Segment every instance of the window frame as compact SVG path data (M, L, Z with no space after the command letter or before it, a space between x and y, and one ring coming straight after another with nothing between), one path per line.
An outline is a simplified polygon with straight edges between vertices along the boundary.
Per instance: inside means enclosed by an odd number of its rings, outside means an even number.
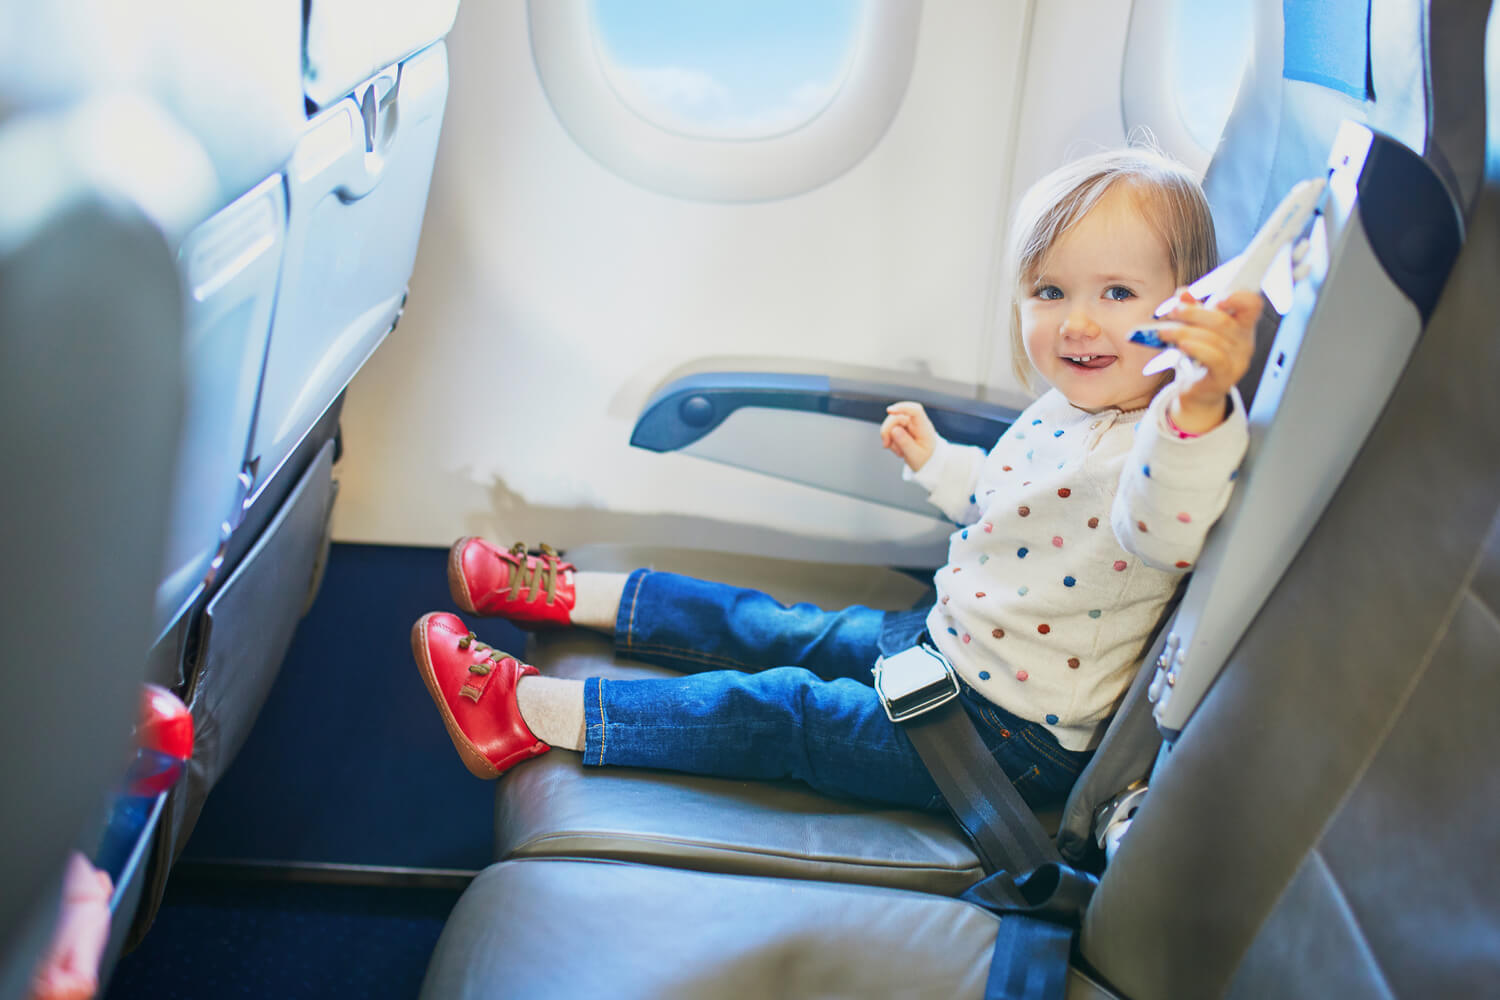
M901 105L912 74L923 5L920 0L897 3L866 0L846 77L823 110L796 128L763 138L722 138L683 135L642 117L617 91L598 52L590 0L526 0L532 52L544 93L565 129L586 152L617 175L652 191L684 199L720 202L759 202L791 197L827 183L859 163L885 134Z
M1122 69L1121 90L1122 116L1128 133L1137 128L1146 127L1165 151L1201 175L1205 172L1217 146L1218 136L1212 146L1205 146L1199 142L1186 122L1178 96L1179 81L1174 70L1163 73L1162 67L1175 67L1173 20L1183 0L1135 0L1131 13ZM1226 122L1255 57L1256 42L1252 39L1239 72L1235 96L1226 112Z

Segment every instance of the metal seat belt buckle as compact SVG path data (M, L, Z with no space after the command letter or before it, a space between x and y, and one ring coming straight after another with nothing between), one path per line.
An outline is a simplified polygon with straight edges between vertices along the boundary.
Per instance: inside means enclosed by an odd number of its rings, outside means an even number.
M952 666L940 652L931 646L917 645L888 656L880 657L873 668L874 686L887 715L895 724L907 721L943 705L957 697L959 690L958 678Z

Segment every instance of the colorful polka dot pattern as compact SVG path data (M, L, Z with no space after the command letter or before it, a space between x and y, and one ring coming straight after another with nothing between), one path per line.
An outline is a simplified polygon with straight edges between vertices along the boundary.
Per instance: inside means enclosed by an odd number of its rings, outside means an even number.
M1088 580L1089 574L1075 571L1060 576L1063 587L1071 589ZM1065 656L1052 662L1071 671L1081 670L1083 662L1080 656ZM1064 533L1050 536L1051 547L1060 551L1069 550L1065 526ZM1048 622L1035 622L1036 635L1051 636L1054 627ZM1015 508L1016 516L1023 519L1031 517L1034 511L1032 505L1020 504ZM1018 560L1026 560L1035 542L1017 546L1015 553ZM1083 522L1090 531L1097 531L1101 526L1102 516L1092 515ZM1055 487L1058 500L1070 500L1073 494L1072 486ZM1013 675L1016 682L1024 683L1032 679L1028 669L1015 669ZM1193 517L1189 511L1176 511L1175 520L1182 524L1193 524ZM1116 559L1110 566L1114 572L1124 572L1131 567L1126 559ZM1006 629L999 627L990 629L989 638L998 641L1006 638ZM972 643L974 636L950 627L949 633L959 637L963 643ZM1099 621L1104 613L1103 608L1093 608L1084 612L1090 620ZM996 525L990 521L982 521L977 524L985 534L994 534ZM1026 597L1030 592L1029 584L1020 583L1015 592L1019 597ZM1044 506L1036 509L1044 522L1053 517L1051 510ZM976 675L980 681L988 682L992 680L991 670L979 670ZM1065 437L1067 428L1053 428L1051 436L1053 440ZM974 600L984 601L990 596L987 590L974 590ZM1045 718L1047 725L1058 725L1060 718L1057 714L1046 714ZM960 538L968 541L975 526L962 527ZM1020 440L1026 439L1026 429L1017 427L1011 437ZM1140 533L1150 533L1145 520L1137 520L1135 526ZM1148 479L1153 475L1148 463L1140 467L1141 474ZM1025 451L1025 459L1030 462L1036 461L1036 449ZM1031 420L1029 428L1045 428L1040 418ZM991 558L987 552L978 555L979 565L985 564ZM1188 561L1177 561L1176 568L1185 569L1191 567ZM1004 473L1016 472L1014 465L1000 466ZM985 490L986 504L997 491ZM1032 480L1024 480L1021 487L1032 486ZM1064 461L1056 466L1061 471L1068 463ZM976 497L972 494L969 498L971 504L977 504ZM961 567L953 566L952 571L957 574ZM1237 477L1237 471L1230 475L1231 481ZM945 605L949 598L945 595L942 600Z

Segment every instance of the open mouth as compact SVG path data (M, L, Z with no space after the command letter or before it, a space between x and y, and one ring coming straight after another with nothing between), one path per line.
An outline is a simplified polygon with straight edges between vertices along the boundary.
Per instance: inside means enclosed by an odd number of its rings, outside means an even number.
M1090 354L1084 355L1062 356L1062 359L1072 367L1080 369L1093 370L1105 368L1113 364L1118 358L1113 355L1106 355Z

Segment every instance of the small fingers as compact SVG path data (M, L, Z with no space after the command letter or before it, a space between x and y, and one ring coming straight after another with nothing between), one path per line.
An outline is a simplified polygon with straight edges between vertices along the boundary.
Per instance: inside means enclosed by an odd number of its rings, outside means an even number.
M1228 334L1239 326L1238 319L1228 313L1219 309L1216 305L1212 306L1184 305L1172 310L1169 315L1172 320L1185 326L1194 326L1214 330Z
M915 438L903 427L896 427L892 431L887 449L904 460L908 457L909 452L916 447Z
M1210 331L1194 327L1185 327L1174 331L1173 344L1207 370L1207 374L1202 381L1206 388L1225 390L1238 382L1248 368L1250 354L1237 343Z
M908 429L910 425L910 417L900 413L892 413L881 423L880 434L883 445L889 447L893 432L898 429Z
M1181 286L1172 295L1157 306L1153 313L1154 318L1163 318L1180 306L1196 304L1197 301L1186 286Z
M1265 302L1264 296L1257 291L1239 291L1215 303L1215 307L1233 317L1239 322L1253 325L1263 310Z

